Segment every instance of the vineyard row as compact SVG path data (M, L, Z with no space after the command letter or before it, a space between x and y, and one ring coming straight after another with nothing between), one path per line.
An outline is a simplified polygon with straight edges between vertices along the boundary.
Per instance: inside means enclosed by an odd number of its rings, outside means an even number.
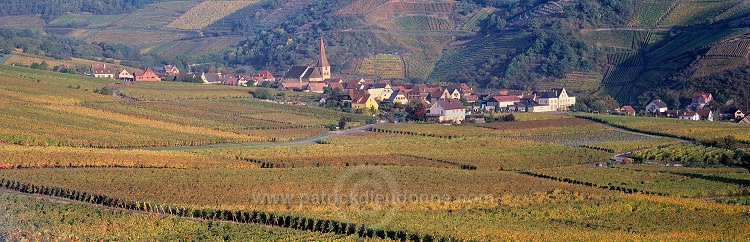
M402 241L429 242L436 241L463 241L455 238L435 236L429 234L421 235L417 233L398 230L387 230L371 228L364 224L358 224L329 220L283 215L260 211L252 211L201 209L165 205L149 202L128 201L128 200L63 188L42 186L3 179L0 179L0 186L7 189L27 194L36 194L61 198L113 208L159 214L165 214L188 218L243 223L256 224L323 233L331 233L364 238L375 238Z

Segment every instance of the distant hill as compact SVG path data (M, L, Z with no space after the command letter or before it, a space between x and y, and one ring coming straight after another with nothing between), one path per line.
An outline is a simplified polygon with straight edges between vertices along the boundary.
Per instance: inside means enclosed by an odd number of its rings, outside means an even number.
M301 0L155 1L107 1L105 5L77 4L58 9L42 1L25 9L11 0L0 1L8 3L0 15L10 15L9 8L24 16L0 17L6 20L0 26L30 28L91 42L121 43L140 49L143 54L179 64L205 62L256 69L269 68L280 73L291 65L311 63L317 54L315 43L321 37L326 39L335 75L345 78L363 77L411 80L417 82L466 82L482 88L508 88L525 89L567 87L576 93L610 95L622 103L638 103L649 98L661 97L676 105L678 99L664 96L683 96L695 90L714 92L733 99L747 100L750 94L723 90L712 84L732 73L737 87L748 87L742 76L750 61L750 39L748 35L750 3L742 0L639 0L605 1L586 0L472 1L437 0L345 0L341 1ZM12 21L22 17L29 21Z

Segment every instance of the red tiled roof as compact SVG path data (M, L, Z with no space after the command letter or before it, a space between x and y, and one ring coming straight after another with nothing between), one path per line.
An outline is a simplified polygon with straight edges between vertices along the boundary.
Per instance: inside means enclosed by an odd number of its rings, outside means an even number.
M465 109L465 106L458 100L452 99L448 99L450 100L441 100L435 103L441 106L446 110L452 110L461 109Z
M637 111L631 106L625 106L622 108L626 111L624 112L630 113L634 113Z
M499 102L515 102L520 101L520 98L516 96L492 96L491 100L493 99Z

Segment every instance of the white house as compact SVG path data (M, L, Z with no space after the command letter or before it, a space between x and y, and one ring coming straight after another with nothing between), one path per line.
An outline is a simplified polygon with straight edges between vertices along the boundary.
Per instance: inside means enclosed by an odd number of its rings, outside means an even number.
M464 121L466 116L466 109L464 105L458 100L452 99L447 99L445 100L439 100L432 105L429 110L428 116L435 118L440 122L450 122L459 123Z
M659 99L658 99L650 102L645 108L646 111L652 113L663 113L668 111L668 105L661 100Z
M379 101L386 100L391 97L394 91L391 86L390 84L384 83L379 83L377 84L373 84L368 88L367 92L371 95L377 100Z
M696 113L699 115L701 120L714 121L714 113L710 110L698 110Z
M404 92L402 91L395 91L388 99L389 102L396 104L400 104L405 105L409 102Z
M92 65L91 71L94 76L98 78L102 78L115 79L115 75L117 74L114 68L114 66L105 64L94 64L96 65Z
M700 116L698 113L694 112L686 112L678 117L681 119L689 120L693 120L696 121L700 120Z
M560 89L553 89L549 91L543 92L538 96L537 101L540 105L544 105L549 106L550 111L567 111L569 107L575 105L576 101L576 97L573 96L564 88Z

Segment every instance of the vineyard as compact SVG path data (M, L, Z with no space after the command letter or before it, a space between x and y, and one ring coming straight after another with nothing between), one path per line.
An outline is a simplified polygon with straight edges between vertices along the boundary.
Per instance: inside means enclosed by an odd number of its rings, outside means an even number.
M404 78L404 63L399 55L387 54L381 54L363 59L362 63L359 69L359 74L369 76L374 76L379 78L392 79L400 79Z
M187 12L167 25L170 28L188 30L198 30L203 29L235 12L250 5L259 2L256 0L207 0L209 1L204 1L192 8Z
M220 143L228 143L295 140L324 133L323 126L337 124L340 119L346 117L351 125L361 125L369 118L359 115L342 113L322 108L300 107L255 101L247 95L245 100L225 100L226 96L218 96L219 100L208 100L192 101L189 106L178 105L180 101L131 104L110 96L93 93L113 80L28 70L11 67L0 67L0 81L4 85L0 92L0 97L4 102L18 104L1 106L2 112L0 118L5 124L0 130L0 141L20 145L113 148L177 146L193 146ZM156 93L178 93L183 92L192 94L209 93L218 94L222 92L247 93L231 87L196 85L163 82L146 84ZM45 82L44 88L40 88L38 82ZM264 115L252 118L260 112ZM284 121L294 119L297 123Z
M582 133L574 134L552 135L523 137L519 137L519 139L530 140L541 142L552 143L570 146L588 146L593 144L613 142L628 142L649 140L651 138L639 135L621 132L619 131L604 131L600 132Z
M450 13L453 9L453 2L400 2L392 1L378 6L377 8L371 9L365 17L365 21L368 23L376 23L388 21L394 13L420 12L441 13Z
M665 172L642 171L637 169L627 168L608 168L589 166L570 166L570 167L534 170L533 173L544 174L553 177L560 178L589 183L593 186L614 186L622 188L661 194L668 196L691 197L706 197L733 196L745 194L750 192L746 185L730 183L728 179L724 182L701 175L691 175L691 173L668 172L670 169L664 169ZM750 178L747 174L742 174L745 179Z
M48 23L49 26L58 27L79 27L98 28L102 28L110 26L125 17L124 15L91 15L71 14L67 14L59 17L55 19Z
M611 153L619 153L635 151L651 148L658 147L675 144L679 143L680 141L676 139L668 138L655 138L651 139L630 140L626 141L608 141L591 144L584 145L585 147L607 151Z
M157 53L161 56L169 58L173 58L180 55L186 56L193 55L201 55L217 53L227 50L230 46L239 44L242 38L238 37L219 37L215 38L203 38L199 40L187 41L180 41L164 50Z
M659 22L659 27L668 27L682 25L691 25L704 23L708 19L713 18L721 14L726 10L734 6L739 1L718 1L696 0L689 0L687 1L679 1L674 9L666 17L662 22Z
M591 73L575 72L567 75L564 79L556 79L540 81L537 85L538 90L548 90L564 86L565 88L574 92L591 92L597 90L600 86L602 79L602 75L598 73Z
M724 71L729 70L737 69L748 65L748 58L750 58L750 40L744 39L740 39L717 44L712 46L703 58L698 62L698 66L693 76L698 77L703 77L724 72Z
M461 29L466 31L477 32L480 30L481 26L480 27L480 22L486 19L492 14L493 10L492 8L482 8L469 19L461 28Z
M636 10L636 14L631 18L628 24L629 27L651 27L656 26L663 17L671 7L675 4L674 1L663 1L645 0L640 3L640 7Z
M4 16L0 17L0 27L7 28L30 28L32 29L37 28L41 28L45 25L44 21L40 16L34 15L27 15L25 16Z
M98 241L116 238L128 238L136 240L151 241L178 240L182 239L195 240L236 240L240 241L311 240L362 241L354 238L341 235L334 235L283 228L273 228L255 224L243 224L219 223L207 221L185 220L173 215L143 214L100 208L91 207L84 204L62 204L50 201L13 194L3 191L0 195L0 209L15 216L0 216L0 234L5 240L13 241L30 240L34 241L73 240ZM37 224L32 229L28 224ZM107 221L106 226L100 221Z
M454 25L449 19L438 18L426 16L406 16L395 19L394 22L400 30L405 31L431 31L452 30L456 27Z
M135 27L146 28L157 28L164 27L187 12L197 4L193 1L170 1L168 2L156 3L148 5L141 9L139 9L117 22L115 27L127 27L131 28Z
M336 14L343 15L364 15L373 9L382 4L388 2L388 0L358 0L338 10Z
M125 44L138 46L151 45L182 39L188 37L193 37L197 34L190 32L162 30L141 30L138 34L138 38L127 38L132 35L132 31L125 29L113 29L111 28L98 31L96 33L89 35L86 39L87 41Z
M725 164L731 164L734 154L732 151L716 148L697 145L681 144L676 144L672 145L666 146L636 152L631 155L632 158L643 161L655 161L661 163L677 163L693 167L718 166Z
M579 117L586 118L606 123L626 129L666 136L700 141L703 140L722 138L729 136L733 136L745 142L750 142L750 130L742 126L733 123L713 122L691 122L684 120L660 118L626 117L607 115L579 115Z
M165 101L181 99L208 99L231 98L248 98L252 97L247 88L237 87L227 87L208 85L194 84L171 82L158 82L152 83L146 82L142 82L129 86L121 91L125 95L143 101ZM165 93L164 90L168 90L171 92Z
M530 44L529 36L521 33L509 33L498 36L492 36L482 37L467 44L449 50L444 53L444 57L438 61L434 70L429 77L430 80L448 80L456 76L455 70L473 69L475 67L492 59L498 60L502 62L507 62L516 54L521 51L525 51Z

